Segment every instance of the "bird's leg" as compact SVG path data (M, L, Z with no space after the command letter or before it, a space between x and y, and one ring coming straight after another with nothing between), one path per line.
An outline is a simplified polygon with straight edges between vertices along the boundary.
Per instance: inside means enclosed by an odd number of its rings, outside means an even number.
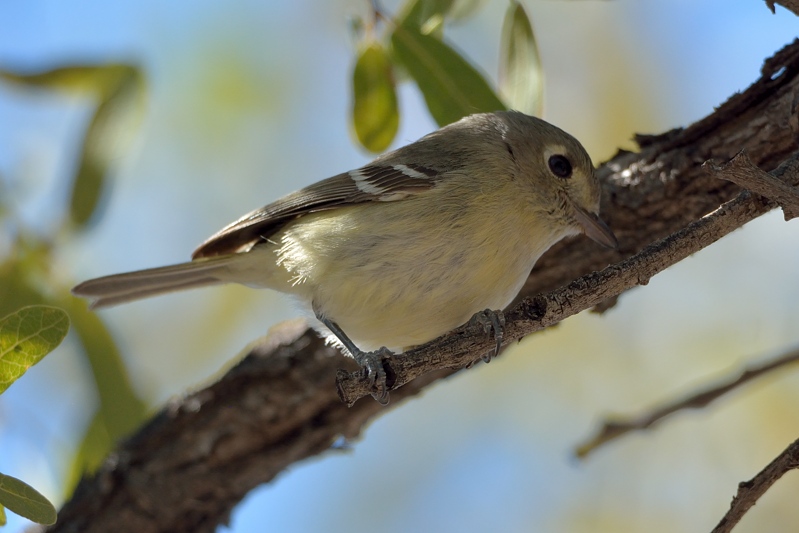
M488 309L478 312L470 319L469 324L482 326L487 336L493 333L496 344L495 348L491 350L482 356L482 360L486 363L490 362L492 358L498 355L504 338L503 331L505 323L504 315L501 310L495 310Z
M362 368L371 385L373 398L378 401L381 405L387 405L389 402L389 395L386 372L384 366L384 362L394 354L387 348L383 347L371 352L365 352L359 349L354 343L335 322L317 313L317 317L339 340Z

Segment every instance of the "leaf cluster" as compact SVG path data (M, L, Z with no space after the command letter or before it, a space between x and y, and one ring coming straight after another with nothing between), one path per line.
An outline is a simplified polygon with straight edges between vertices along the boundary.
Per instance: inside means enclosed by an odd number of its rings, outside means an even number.
M512 108L540 117L542 106L543 82L540 61L531 23L522 5L515 0L510 3L502 28L499 82L499 92L495 91L488 79L443 37L446 22L463 15L462 3L451 0L409 0L394 18L388 16L375 7L372 21L368 24L359 21L354 27L363 29L352 77L353 90L352 121L358 142L368 150L378 153L387 149L395 137L399 124L399 109L397 95L397 80L408 79L415 83L423 96L429 111L438 125L443 126L473 113L488 112ZM378 26L382 26L382 34L378 35Z
M94 111L80 143L79 163L72 174L68 195L63 198L64 221L47 234L25 227L10 190L0 194L0 226L11 244L8 255L0 256L0 316L8 314L0 322L0 393L26 370L59 344L66 334L71 319L78 337L77 348L90 364L100 404L82 439L70 470L68 490L75 485L82 474L97 467L117 440L126 435L145 418L145 404L133 391L114 339L102 321L69 295L68 285L51 271L57 247L52 243L66 240L86 230L100 215L103 195L113 174L113 165L127 145L127 140L141 115L144 91L144 77L136 66L121 63L87 64L78 62L31 71L0 66L0 83L27 93L37 93L42 97L63 94L84 98L94 105ZM46 499L24 483L9 476L0 475L0 503L20 515L47 525L55 521L55 511ZM3 513L0 522L6 523Z

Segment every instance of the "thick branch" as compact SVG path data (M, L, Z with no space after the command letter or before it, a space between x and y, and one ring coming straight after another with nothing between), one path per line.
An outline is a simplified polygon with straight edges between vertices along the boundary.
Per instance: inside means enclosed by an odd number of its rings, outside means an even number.
M555 324L568 317L590 308L635 286L647 284L651 277L700 250L771 209L773 203L745 191L715 211L690 224L685 228L652 244L634 256L578 279L566 286L530 299L526 299L505 314L504 344L513 343L530 334ZM392 358L391 367L394 372L392 387L399 387L428 372L448 368L464 368L489 349L493 340L481 336L482 327L468 325L432 342ZM358 399L370 393L369 381L361 372L339 371L337 381L341 399L351 405ZM794 156L772 172L772 176L778 180L786 180L791 184L799 184L799 158Z
M797 150L797 135L790 123L799 119L797 98L799 88L799 41L795 41L764 62L759 79L743 93L735 94L712 114L688 127L656 136L637 136L642 148L638 153L620 153L597 170L604 187L602 216L619 238L620 248L617 252L592 247L580 239L563 242L555 246L538 261L519 298L533 296L568 283L586 273L597 270L639 251L649 244L679 230L735 197L740 190L738 186L715 178L701 168L702 163L713 158L727 162L743 149L758 168L770 171Z
M769 8L775 14L775 4L779 4L791 11L795 14L799 16L799 0L765 0Z
M226 519L231 509L254 487L271 480L289 464L311 456L333 451L337 440L357 438L368 419L386 410L376 402L362 402L350 409L337 399L333 379L337 368L355 363L323 343L304 321L298 320L281 325L218 382L170 404L111 455L93 477L81 481L72 498L60 511L58 522L49 531L83 533L128 532L211 533ZM394 402L416 394L431 382L442 377L440 373L426 376L394 394Z
M384 412L375 401L362 401L349 409L337 399L333 381L334 371L349 362L322 345L311 332L294 332L279 342L274 337L257 347L218 383L171 405L118 450L94 476L82 482L71 501L62 508L55 531L213 531L248 490L268 481L293 462L330 449L340 436L354 438L374 415ZM734 97L710 116L688 128L656 137L641 138L642 152L620 154L598 170L606 188L602 211L623 245L619 252L603 251L578 239L558 246L540 260L526 288L526 296L551 291L585 274L643 250L647 245L688 225L740 193L735 185L708 176L699 166L711 157L726 160L744 148L757 166L770 171L797 149L790 125L794 94L799 93L799 43L795 42L767 61L761 78L747 91ZM622 263L630 274L608 271L586 277L572 287L527 302L508 318L514 325L509 335L521 336L519 328L552 321L566 294L579 295L572 308L583 307L598 294L611 296L603 284L606 276L624 276L642 283L655 273L645 262ZM394 404L454 370L427 373L392 393ZM468 341L462 332L447 338L446 343L479 346L486 342L480 330ZM746 196L741 200L759 213L770 207L768 203Z

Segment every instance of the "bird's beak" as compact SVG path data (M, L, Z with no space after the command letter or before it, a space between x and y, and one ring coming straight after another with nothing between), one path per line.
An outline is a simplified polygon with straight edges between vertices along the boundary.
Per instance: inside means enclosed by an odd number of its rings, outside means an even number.
M608 225L596 215L587 211L578 205L567 196L568 202L573 209L575 218L582 228L585 235L594 241L603 246L613 249L618 249L618 242L616 237Z

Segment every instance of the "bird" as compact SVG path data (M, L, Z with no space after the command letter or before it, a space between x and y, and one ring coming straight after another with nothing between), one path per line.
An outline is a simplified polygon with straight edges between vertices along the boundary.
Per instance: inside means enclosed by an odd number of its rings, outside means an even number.
M617 238L599 216L601 188L588 153L576 138L546 121L514 110L472 114L353 170L319 181L247 214L217 232L195 249L189 262L90 279L72 288L73 294L89 299L91 308L100 308L185 289L229 283L272 289L290 295L318 319L317 329L332 343L344 348L360 364L372 384L372 395L383 404L388 402L384 357L427 342L471 320L479 320L495 333L498 349L501 343L501 311L516 297L539 257L560 239L582 233L604 247L617 248Z

